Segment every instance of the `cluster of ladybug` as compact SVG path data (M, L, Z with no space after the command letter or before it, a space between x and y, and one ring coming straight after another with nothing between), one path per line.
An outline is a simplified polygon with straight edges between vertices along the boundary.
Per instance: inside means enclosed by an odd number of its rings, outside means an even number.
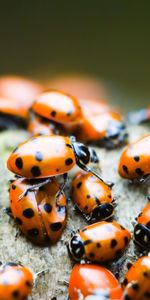
M16 178L11 181L9 192L11 213L22 232L33 242L39 245L46 245L58 241L66 224L67 214L67 201L64 191L68 172L77 164L82 170L75 175L72 181L71 197L78 210L82 213L86 220L91 223L73 235L68 245L68 250L72 258L76 261L85 260L84 264L76 264L71 273L69 283L69 294L70 300L102 300L109 299L124 300L141 299L145 300L150 298L150 259L148 255L137 260L128 271L123 282L123 291L118 281L110 271L103 267L92 263L104 263L119 258L128 245L131 238L130 232L121 225L111 219L114 213L115 205L112 194L112 185L103 181L99 174L87 165L90 163L97 164L99 160L95 150L85 143L93 142L108 148L114 148L127 142L126 128L120 115L114 112L107 103L85 100L79 100L65 93L54 90L49 90L36 96L40 90L32 86L28 103L15 96L16 91L14 78L13 89L9 88L8 92L14 95L16 107L12 103L12 95L3 98L0 102L1 124L9 117L11 124L21 119L27 122L32 137L15 148L9 157L7 163L8 169L15 174ZM136 142L127 146L121 156L119 164L119 174L123 177L139 183L150 180L150 135L146 135ZM0 300L26 299L30 295L33 283L33 276L30 271L20 265L9 264L2 266L0 273ZM148 204L137 218L137 223L134 230L134 239L137 244L146 250L150 249L150 205ZM63 175L64 183L59 182L60 175ZM3 92L7 88L2 81ZM33 93L36 99L33 103Z

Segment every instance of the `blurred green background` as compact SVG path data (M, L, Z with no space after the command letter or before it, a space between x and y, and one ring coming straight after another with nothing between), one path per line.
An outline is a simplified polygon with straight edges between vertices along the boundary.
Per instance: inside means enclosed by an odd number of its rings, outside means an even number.
M38 1L30 0L14 1L2 0L0 4L0 75L13 73L28 76L32 76L39 79L51 78L68 74L78 74L90 76L98 78L107 84L110 97L115 103L119 104L126 109L135 108L149 104L150 92L150 1L139 1L111 0L98 1L82 0L78 1L48 0Z

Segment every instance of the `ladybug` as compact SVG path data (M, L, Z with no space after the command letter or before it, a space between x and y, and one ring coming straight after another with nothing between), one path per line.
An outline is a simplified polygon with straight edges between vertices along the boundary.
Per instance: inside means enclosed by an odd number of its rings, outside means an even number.
M123 251L127 246L130 240L131 236L128 230L123 227L114 221L112 222L101 221L93 224L89 225L78 232L73 236L68 246L69 253L70 253L74 260L80 261L82 259L91 260L89 261L105 262L117 258Z
M3 76L5 77L0 77L0 127L1 129L6 128L14 126L19 124L23 125L27 123L28 117L28 112L31 105L36 96L43 90L42 86L32 81L25 78L14 76Z
M72 184L72 190L71 195L72 199L75 204L76 207L81 211L88 221L96 221L105 220L111 217L114 213L114 202L112 197L112 193L111 189L108 185L101 181L96 177L89 173L78 172L73 179Z
M82 122L75 132L77 139L83 142L94 142L98 143L98 145L111 149L121 145L121 144L126 143L127 139L127 135L124 123L123 124L122 116L119 114L115 112L111 111L103 105L98 107L97 109L98 103L95 110L90 107L93 106L93 103L89 104L90 102L86 103L85 99L83 103L81 100L82 116ZM100 109L101 106L101 111Z
M17 224L25 236L33 242L39 245L44 245L50 243L54 243L60 239L63 230L66 224L67 212L67 203L65 195L63 193L59 193L60 187L57 181L53 178L50 183L47 184L35 191L32 191L32 183L27 180L23 178L19 178L11 183L9 193L11 213ZM20 195L22 195L27 188L31 188L27 195L23 197L19 200Z
M19 264L12 263L9 263L2 265L0 269L0 299L3 300L12 300L16 299L19 300L27 300L29 295L31 295L33 283L33 275L29 269Z
M128 112L127 119L130 124L140 124L145 122L149 122L150 120L150 107L146 107L148 108L144 108L134 111L133 111L129 113Z
M146 300L150 298L150 257L148 256L144 256L140 258L130 267L130 268L125 276L125 278L123 284L124 292L123 296L123 300L129 300L127 299L134 300Z
M55 124L39 116L32 114L30 114L30 118L28 126L28 130L32 136L47 135L55 135L53 134L58 133L58 131Z
M137 219L137 224L135 225L134 232L134 239L137 244L142 247L146 249L150 249L150 203L148 203L144 208L140 214L139 215Z
M92 169L92 171L86 166L90 161L94 163L98 163L98 158L95 150L80 143L76 142L74 137L68 138L70 137L58 136L40 136L32 138L25 142L20 144L12 153L8 159L7 164L8 169L14 173L21 176L29 179L42 178L46 178L63 174L65 174L74 167L75 163L80 167L86 171L89 171L102 180Z
M120 159L119 165L119 169L118 169L120 176L121 176L128 179L134 180L138 180L139 182L144 181L149 178L150 172L150 134L143 137L137 141L127 146L123 152Z
M62 123L60 124L67 123L78 122L81 116L81 109L78 100L74 97L68 94L61 91L51 89L40 94L35 101L32 106L32 110L37 114L55 122Z
M83 299L90 300L107 299L113 300L117 300L121 299L122 294L122 290L120 285L118 281L115 277L110 271L103 267L98 265L88 264L76 264L73 268L70 275L68 291L69 293L70 300L77 300L79 299L79 295L83 295ZM87 296L91 296L91 298L89 297Z

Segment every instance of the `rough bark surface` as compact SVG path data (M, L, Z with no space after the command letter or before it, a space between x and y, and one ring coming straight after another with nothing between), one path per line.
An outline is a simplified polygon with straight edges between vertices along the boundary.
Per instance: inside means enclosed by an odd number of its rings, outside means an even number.
M48 272L44 275L41 275L36 282L32 298L38 300L47 300L55 297L58 299L67 299L67 287L63 281L68 281L70 271L73 263L68 256L67 250L65 244L70 238L71 232L83 227L86 223L82 216L75 212L73 205L70 200L68 204L68 217L67 226L60 240L56 245L43 248L38 247L29 242L24 236L19 233L17 228L14 223L4 211L4 208L9 206L8 193L8 181L12 176L8 171L5 164L7 157L12 149L20 142L28 137L24 131L6 131L0 134L0 151L1 155L0 162L0 237L0 261L5 262L9 261L18 262L30 267L35 273L48 268ZM100 164L103 178L114 182L113 193L117 203L115 218L119 222L133 232L133 223L136 217L147 201L146 196L148 193L148 186L144 185L140 186L130 185L128 181L120 178L117 172L118 162L122 149L110 151L96 148L100 159ZM137 249L131 240L130 246L127 251L119 261L111 263L108 267L116 273L118 273L121 280L126 270L126 265L128 261L134 261L139 254ZM131 142L149 132L149 128L146 126L136 126L129 128L130 140ZM68 182L68 192L70 185Z

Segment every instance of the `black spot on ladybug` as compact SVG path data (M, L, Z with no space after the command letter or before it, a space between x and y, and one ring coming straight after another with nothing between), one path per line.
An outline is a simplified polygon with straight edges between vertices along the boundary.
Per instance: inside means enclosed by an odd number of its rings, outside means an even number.
M136 168L135 172L140 176L143 176L144 174L144 170L143 172L140 168Z
M17 290L16 290L12 292L12 297L16 299L20 297L20 292Z
M84 243L84 247L85 246L92 243L93 241L89 239L90 240L86 240Z
M110 248L114 248L117 244L117 243L116 239L112 239L111 242L110 246L112 247Z
M148 291L147 290L144 294L145 299L146 298L150 298L150 292Z
M124 166L122 167L125 173L128 174L129 174L128 167L126 165L122 165Z
M52 210L52 206L50 205L52 204L46 203L45 202L44 207L45 212L50 213Z
M82 184L82 182L80 182L75 186L78 188L80 188Z
M67 116L71 116L72 115L72 111L71 110L67 112Z
M85 212L86 211L88 210L88 206L86 205L84 208Z
M91 197L89 194L85 197L88 199Z
M96 245L97 248L100 248L101 246L102 245L98 242Z
M27 233L30 237L34 237L33 238L38 236L39 235L39 231L38 228L35 228L28 230Z
M23 211L23 216L30 219L31 218L34 216L34 211L30 208L28 208Z
M128 237L126 236L125 238L124 236L125 246L129 245L128 244Z
M139 156L135 156L134 159L137 163L140 159L140 157Z
M128 279L126 277L123 282L123 284L125 287L128 283Z
M90 258L94 258L95 256L95 254L91 252L92 253L89 253Z
M149 277L149 276L148 272L144 271L146 272L143 272L143 276L145 277Z
M15 163L17 167L17 168L21 170L23 167L23 162L21 157L18 157L15 162Z
M16 189L16 185L14 184L12 184L12 189L15 190Z
M73 159L71 158L67 158L65 161L66 166L67 165L71 165L73 163Z
M31 168L31 172L33 176L33 177L37 177L41 175L41 172L39 167L38 166L34 166Z
M107 197L111 199L111 195L107 195Z
M53 231L59 231L61 229L62 225L60 222L55 222L57 223L53 223L50 225L50 229Z
M56 171L57 172L61 171L57 168Z
M20 218L16 217L15 221L17 225L22 225L23 222L22 221Z
M140 290L139 289L139 284L137 283L133 283L132 285L132 289L136 291Z
M116 251L116 256L119 257L120 257L122 253L122 249L120 249Z
M51 111L51 113L50 113L52 117L55 117L56 115L56 111Z
M70 144L66 144L66 146L72 149L72 146Z
M28 280L26 280L25 285L30 288L31 286L32 288L32 283Z
M40 151L36 151L35 155L35 159L38 161L42 161L43 159L42 153Z
M17 147L11 152L14 153L18 150L18 147Z

